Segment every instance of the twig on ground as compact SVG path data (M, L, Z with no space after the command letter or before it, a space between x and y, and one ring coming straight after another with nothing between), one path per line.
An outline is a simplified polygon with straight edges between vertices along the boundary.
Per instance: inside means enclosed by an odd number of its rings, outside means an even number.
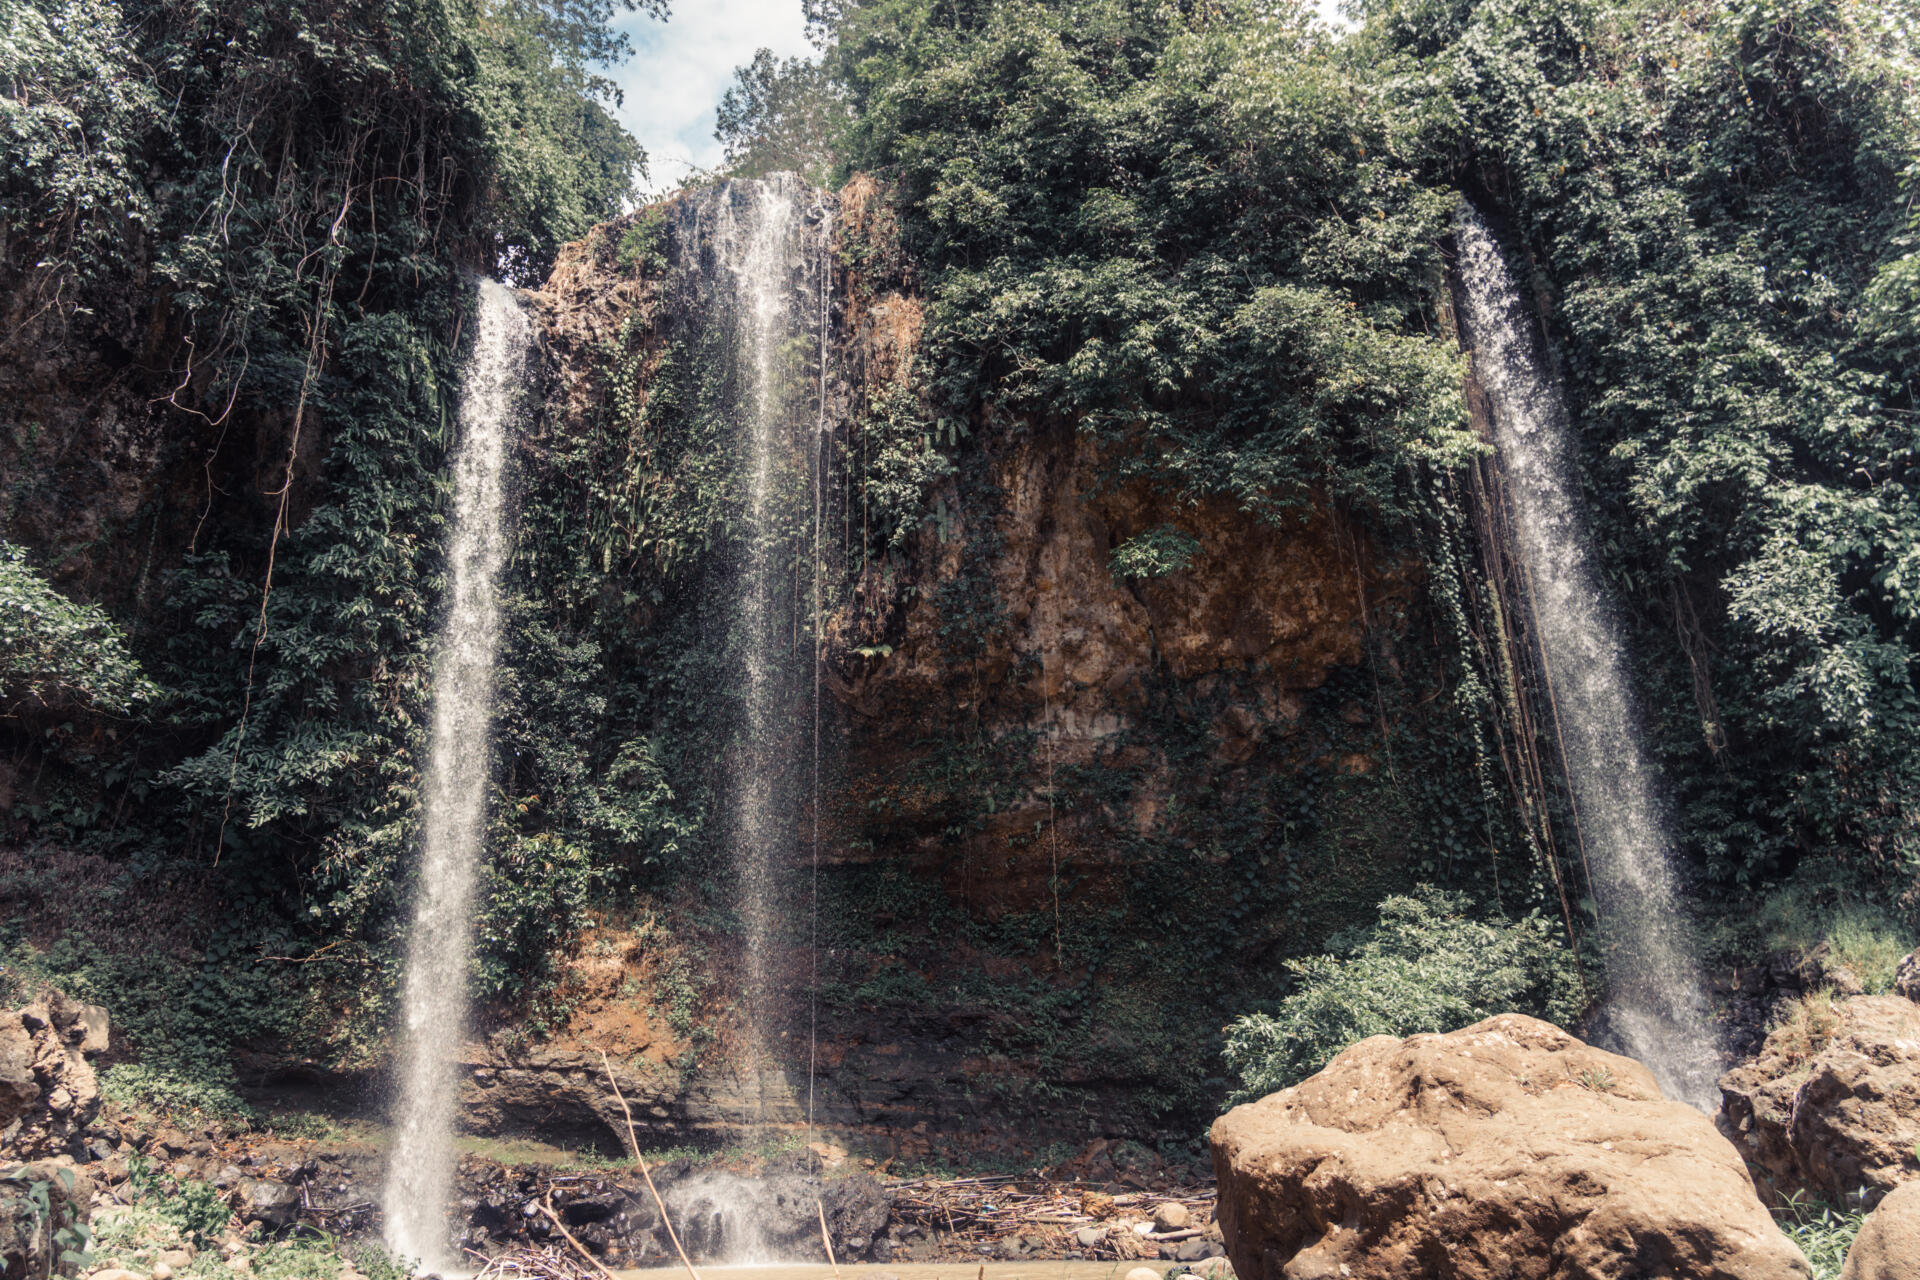
M824 1213L823 1203L816 1197L816 1205L822 1238L830 1265L836 1278L839 1274Z
M539 1202L540 1207L559 1232L580 1254L596 1272L607 1280L614 1280L612 1273L603 1265L569 1232L551 1205L551 1190L544 1201Z

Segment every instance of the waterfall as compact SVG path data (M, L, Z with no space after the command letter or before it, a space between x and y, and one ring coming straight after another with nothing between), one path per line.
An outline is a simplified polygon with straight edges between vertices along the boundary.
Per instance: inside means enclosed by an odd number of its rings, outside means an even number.
M758 1122L796 1118L797 1092L778 1065L778 1024L789 1020L775 951L783 922L795 915L792 877L804 809L804 762L816 748L803 706L817 691L813 675L817 637L820 432L825 429L828 250L833 222L825 197L790 173L726 182L701 197L694 214L702 266L711 261L711 319L731 333L729 415L742 434L745 457L742 549L734 570L731 621L740 677L741 719L730 771L727 823L743 933L743 992L747 1022L744 1061L758 1107Z
M1553 378L1543 368L1529 332L1528 313L1491 232L1472 209L1463 205L1456 229L1467 333L1473 348L1474 369L1489 402L1496 444L1512 499L1517 551L1530 586L1533 620L1580 831L1608 947L1609 993L1602 1014L1621 1048L1651 1069L1666 1094L1714 1110L1720 1057L1696 959L1680 918L1672 849L1656 781L1639 739L1617 624L1591 557L1574 464L1571 419Z
M454 504L448 549L449 593L435 662L429 750L422 796L423 853L406 958L397 1114L383 1203L386 1240L395 1254L437 1271L450 1263L447 1210L455 1171L453 1128L457 1097L457 1056L466 1031L473 895L483 849L495 664L502 619L496 586L508 542L501 517L507 437L518 410L530 340L529 322L508 288L491 280L480 282L476 340L463 375L459 413L460 440L453 460Z

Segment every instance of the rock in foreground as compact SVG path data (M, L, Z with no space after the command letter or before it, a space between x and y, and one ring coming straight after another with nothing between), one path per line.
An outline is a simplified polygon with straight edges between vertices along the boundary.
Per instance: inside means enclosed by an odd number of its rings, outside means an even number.
M1886 1196L1868 1217L1848 1250L1840 1280L1920 1280L1920 1183L1909 1182L1902 1185Z
M1805 1280L1809 1265L1760 1204L1738 1154L1699 1111L1663 1098L1649 1071L1629 1059L1594 1049L1550 1024L1519 1015L1501 1015L1452 1034L1370 1038L1347 1049L1315 1077L1217 1119L1210 1135L1228 1251L1241 1280L1557 1280L1654 1275L1680 1280Z

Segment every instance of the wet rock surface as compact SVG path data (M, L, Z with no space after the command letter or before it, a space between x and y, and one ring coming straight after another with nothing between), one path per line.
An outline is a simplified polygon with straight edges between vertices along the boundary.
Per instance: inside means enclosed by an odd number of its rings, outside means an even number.
M1436 1280L1519 1280L1647 1274L1686 1280L1801 1280L1809 1267L1756 1198L1737 1153L1700 1112L1662 1097L1650 1073L1631 1060L1594 1049L1546 1022L1505 1014L1451 1034L1363 1040L1300 1085L1235 1109L1215 1123L1211 1135L1220 1188L1219 1215L1236 1272L1247 1280L1369 1279L1418 1275Z
M695 1262L743 1262L798 1258L823 1260L822 1221L839 1259L865 1261L890 1220L891 1195L868 1174L818 1178L793 1168L752 1176L696 1167L683 1159L652 1168L652 1177L683 1245ZM637 1177L555 1176L545 1171L508 1169L469 1162L462 1168L462 1192L456 1226L462 1246L482 1252L563 1240L545 1210L549 1205L570 1234L612 1266L642 1266L670 1262L677 1257L651 1192Z

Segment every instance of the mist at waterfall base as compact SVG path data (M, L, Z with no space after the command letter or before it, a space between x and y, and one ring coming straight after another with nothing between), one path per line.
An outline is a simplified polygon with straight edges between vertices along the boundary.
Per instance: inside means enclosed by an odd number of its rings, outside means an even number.
M1604 937L1609 993L1601 1015L1623 1052L1648 1066L1666 1094L1711 1113L1719 1105L1716 1084L1721 1057L1700 970L1682 921L1670 840L1654 774L1641 745L1615 617L1591 558L1572 454L1572 422L1554 380L1542 366L1529 330L1529 315L1493 235L1478 214L1464 204L1456 225L1458 264L1475 373L1485 391L1506 486L1511 493L1518 553L1531 584L1532 620L1564 750L1576 819L1587 854Z
M418 1261L428 1270L444 1269L449 1259L448 1207L455 1174L454 1128L459 1050L466 1032L474 889L483 852L496 660L502 622L497 583L508 543L502 519L503 479L508 439L521 402L531 325L509 288L488 279L479 283L476 337L463 377L458 418L460 435L453 461L453 511L447 552L449 591L435 658L429 750L422 797L423 849L407 947L394 1133L383 1203L386 1242L397 1256Z

